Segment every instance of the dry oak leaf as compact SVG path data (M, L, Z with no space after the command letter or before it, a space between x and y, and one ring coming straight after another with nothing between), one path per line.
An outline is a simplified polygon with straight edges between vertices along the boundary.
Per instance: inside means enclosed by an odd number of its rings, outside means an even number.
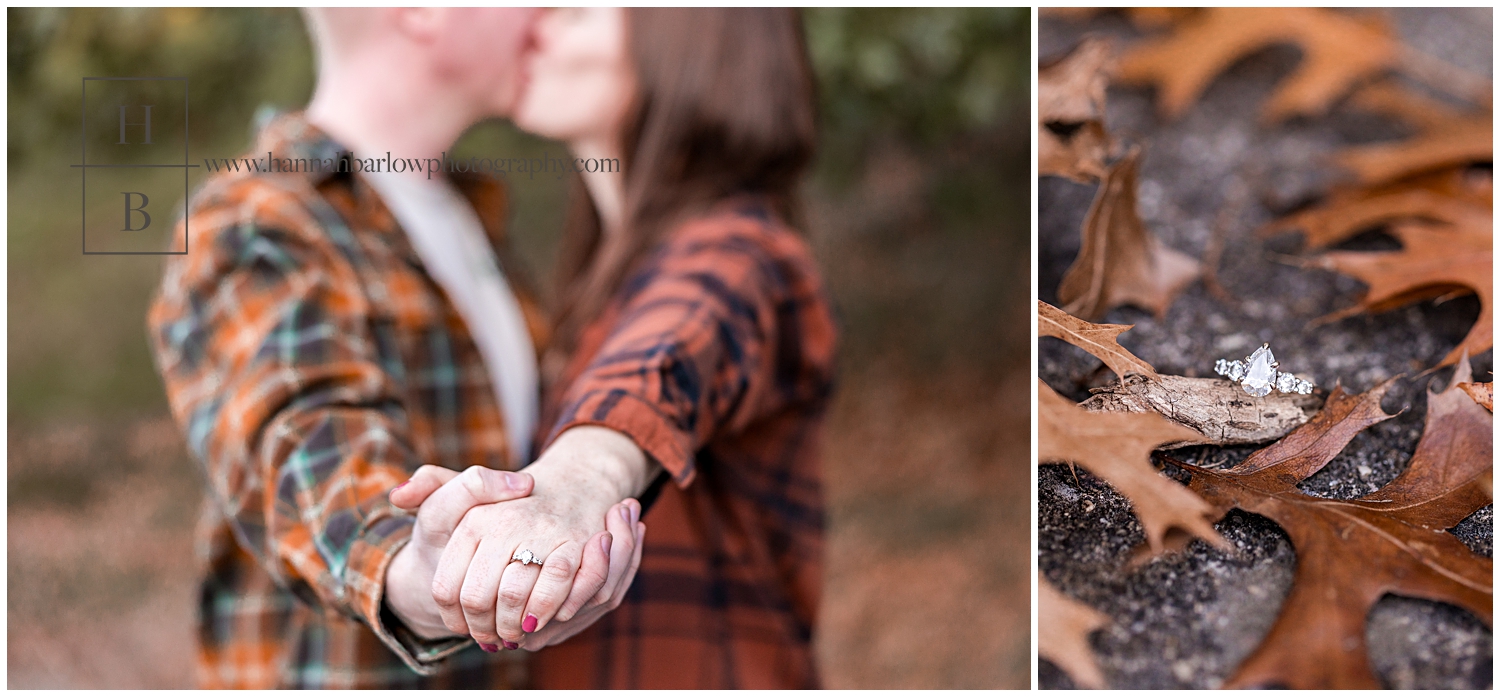
M1477 294L1481 307L1479 317L1465 338L1436 365L1440 367L1456 363L1461 354L1478 355L1493 345L1492 258L1492 224L1489 215L1457 225L1411 222L1394 225L1388 231L1402 243L1402 250L1374 252L1332 251L1314 257L1317 266L1355 277L1369 286L1360 303L1321 318L1316 322L1323 323L1365 312L1377 313L1434 297Z
M1118 342L1117 337L1134 325L1095 324L1074 317L1043 301L1038 300L1038 334L1060 339L1084 350L1098 358L1118 376L1133 374L1143 375L1153 379L1158 376L1153 367L1124 348Z
M1201 276L1201 267L1194 258L1166 246L1144 226L1136 210L1136 183L1141 152L1139 147L1133 147L1120 161L1108 169L1083 223L1079 256L1066 272L1058 288L1058 297L1065 312L1084 320L1098 321L1113 307L1129 304L1144 308L1163 318L1175 297L1188 285Z
M1379 403L1394 378L1361 395L1350 395L1337 387L1318 416L1283 440L1256 452L1230 470L1208 470L1180 463L1192 476L1191 488L1213 504L1218 515L1235 508L1268 517L1283 527L1295 547L1297 559L1293 585L1269 633L1224 686L1230 688L1279 685L1294 689L1377 688L1381 684L1371 672L1365 644L1366 619L1374 604L1387 593L1453 604L1466 609L1490 624L1492 601L1492 560L1473 553L1448 530L1491 501L1488 487L1492 456L1492 416L1456 388L1430 394L1424 432L1405 472L1379 490L1357 500L1322 499L1302 493L1296 485L1323 468L1363 429L1393 416L1384 413ZM1453 384L1470 379L1467 360L1455 373Z
M1179 442L1197 437L1197 433L1154 414L1088 412L1054 391L1038 379L1038 460L1042 463L1068 463L1081 466L1105 480L1129 500L1145 532L1147 544L1153 554L1159 554L1167 549L1169 531L1175 544L1183 532L1227 549L1227 544L1211 525L1212 508L1180 484L1158 473L1150 462L1150 453L1164 443Z
M1105 93L1112 54L1111 42L1097 37L1087 37L1067 55L1050 64L1039 67L1037 88L1038 130L1038 173L1043 176L1055 175L1082 182L1095 181L1104 174L1111 142L1104 125L1105 111Z
M1272 123L1297 115L1315 116L1326 113L1332 104L1360 81L1393 68L1399 59L1399 44L1383 17L1360 17L1327 9L1307 8L1209 8L1181 21L1171 35L1148 41L1128 51L1121 59L1118 77L1122 83L1157 85L1159 109L1169 119L1180 117L1218 75L1239 60L1273 44L1290 43L1302 48L1303 60L1263 107L1262 121Z
M1292 230L1303 230L1305 246L1315 249L1327 247L1368 229L1392 222L1415 219L1454 224L1490 219L1492 207L1492 178L1489 174L1465 169L1449 169L1429 173L1371 188L1349 187L1336 191L1318 206L1273 221L1258 231L1262 237Z
M1105 680L1094 658L1088 639L1089 634L1107 625L1110 620L1106 615L1065 595L1039 574L1037 580L1038 595L1037 612L1038 621L1037 652L1040 657L1049 660L1070 676L1077 686L1086 689L1102 689L1106 687Z
M1480 383L1470 382L1465 382L1457 385L1458 388L1462 390L1467 394L1478 404L1483 407L1488 411L1493 412L1493 382Z
M1490 108L1462 111L1387 82L1369 86L1357 93L1351 102L1354 106L1407 121L1418 128L1418 135L1405 140L1347 148L1335 156L1335 161L1355 174L1359 183L1366 185L1382 184L1432 170L1492 161L1492 112Z

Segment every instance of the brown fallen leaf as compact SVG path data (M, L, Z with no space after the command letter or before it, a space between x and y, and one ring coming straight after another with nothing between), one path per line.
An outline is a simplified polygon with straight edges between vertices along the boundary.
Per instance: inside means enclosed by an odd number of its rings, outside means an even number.
M1276 392L1260 398L1250 396L1238 385L1226 379L1194 378L1172 375L1160 375L1154 380L1132 375L1091 390L1093 396L1079 405L1087 410L1160 414L1171 421L1191 428L1199 437L1188 441L1162 444L1162 449L1192 445L1237 445L1261 443L1278 439L1305 423L1318 411L1321 401L1317 396Z
M1493 382L1480 383L1470 382L1464 382L1457 385L1458 388L1462 390L1472 398L1475 402L1489 411L1493 413Z
M1038 300L1038 335L1057 338L1083 349L1098 358L1118 376L1137 374L1155 378L1157 374L1153 367L1119 345L1116 337L1134 325L1095 324L1074 317L1045 302Z
M1391 417L1379 405L1392 380L1358 396L1336 388L1319 415L1282 440L1255 453L1229 470L1210 470L1176 462L1192 475L1191 488L1213 504L1218 517L1234 508L1266 516L1280 525L1291 539L1298 556L1293 584L1269 633L1224 687L1284 686L1295 689L1345 689L1381 687L1370 668L1365 645L1366 619L1373 605L1388 593L1448 603L1470 610L1489 625L1492 605L1492 560L1475 554L1447 530L1490 501L1488 486L1492 459L1492 415L1450 385L1469 380L1468 363L1463 361L1446 391L1430 394L1424 432L1405 472L1375 492L1356 500L1321 499L1302 493L1296 485L1325 467L1360 430Z
M1105 111L1105 90L1111 65L1112 49L1110 42L1099 37L1087 37L1066 56L1039 68L1037 81L1038 137L1038 171L1041 176L1057 175L1081 182L1092 182L1103 176L1111 142L1104 125Z
M1440 367L1455 363L1463 352L1473 356L1492 347L1493 341L1492 312L1492 224L1488 215L1457 225L1411 222L1395 225L1388 231L1403 244L1400 251L1362 252L1336 251L1323 253L1313 260L1318 266L1357 278L1369 286L1361 302L1315 321L1323 323L1365 312L1378 313L1426 299L1456 294L1477 293L1481 307L1479 317L1465 338L1436 365Z
M1473 110L1461 109L1447 102L1440 101L1424 95L1397 81L1386 79L1366 85L1355 92L1348 102L1351 107L1386 115L1406 122L1424 132L1439 130L1451 127L1457 122L1473 116ZM1488 111L1487 102L1478 107Z
M1492 112L1488 108L1463 111L1387 82L1370 86L1357 93L1351 102L1354 106L1405 120L1420 129L1415 137L1388 143L1378 143L1349 148L1335 156L1335 161L1355 174L1359 183L1366 185L1383 184L1429 171L1492 161Z
M1370 287L1360 303L1316 320L1322 323L1365 312L1380 312L1430 298L1477 293L1481 304L1480 316L1464 340L1436 365L1452 365L1464 351L1474 355L1492 346L1492 176L1463 166L1492 158L1489 111L1479 118L1384 82L1362 90L1354 100L1357 105L1404 119L1422 128L1424 134L1407 141L1349 149L1340 159L1358 172L1361 184L1336 191L1324 205L1272 222L1261 234L1303 229L1308 247L1323 248L1370 228L1383 226L1404 245L1396 252L1327 252L1314 258L1313 264L1358 278Z
M1457 224L1480 218L1489 219L1492 208L1492 179L1488 174L1450 168L1375 187L1346 187L1332 194L1321 205L1272 221L1258 232L1263 237L1293 230L1303 230L1305 246L1314 249L1323 248L1348 238L1359 232L1392 222L1415 219Z
M1164 443L1180 442L1197 437L1195 432L1155 414L1088 412L1055 392L1038 379L1038 459L1040 463L1069 463L1084 467L1109 483L1132 502L1132 507L1143 526L1150 551L1158 554L1166 550L1166 537L1169 531L1194 536L1226 549L1228 545L1209 523L1211 508L1179 483L1157 473L1150 461L1150 454Z
M1128 51L1121 59L1118 77L1124 83L1157 85L1159 110L1168 119L1180 117L1218 75L1239 60L1272 44L1291 43L1302 49L1302 61L1263 107L1262 121L1277 122L1292 116L1325 114L1333 103L1361 81L1395 67L1400 57L1399 44L1385 20L1374 16L1358 16L1332 10L1313 8L1207 8L1179 22L1171 35L1148 41Z
M1147 309L1162 318L1177 294L1201 275L1200 264L1190 256L1166 246L1144 226L1136 210L1136 185L1140 154L1140 147L1133 147L1120 161L1108 169L1083 223L1081 248L1078 257L1066 272L1058 288L1058 297L1066 313L1090 321L1099 321L1111 308L1128 304Z
M1037 652L1039 656L1052 662L1071 677L1076 686L1086 689L1104 689L1106 685L1103 675L1094 659L1088 638L1091 633L1109 624L1108 616L1065 595L1039 574L1037 578L1038 597L1037 612L1038 621Z

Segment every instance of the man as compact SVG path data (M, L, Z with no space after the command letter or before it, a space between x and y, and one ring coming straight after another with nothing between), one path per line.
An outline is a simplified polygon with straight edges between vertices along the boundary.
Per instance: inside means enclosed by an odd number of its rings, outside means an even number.
M192 254L170 261L149 317L150 337L174 413L207 477L210 495L200 527L199 682L205 687L511 687L525 685L524 666L512 654L456 634L432 597L434 567L450 534L470 507L529 496L533 478L509 471L529 462L537 399L536 357L546 326L504 254L505 194L496 182L480 177L357 172L361 157L438 158L474 122L507 114L522 90L518 60L536 11L501 8L316 9L308 13L320 63L317 89L305 115L285 115L265 128L252 154L269 154L267 171L215 175L194 197L189 210ZM578 580L601 588L589 613L560 613L541 639L559 641L612 608L633 576L641 526L596 535L577 568ZM581 430L568 447L590 449L598 436ZM390 493L425 462L444 466L423 469L405 490ZM639 504L627 503L625 523L639 521Z

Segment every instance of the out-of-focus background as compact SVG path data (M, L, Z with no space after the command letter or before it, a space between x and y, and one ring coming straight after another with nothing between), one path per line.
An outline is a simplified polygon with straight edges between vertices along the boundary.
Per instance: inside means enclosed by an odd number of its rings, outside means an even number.
M825 453L830 513L826 585L818 648L827 686L839 688L1026 688L1029 669L1029 132L1029 11L1025 9L903 10L816 9L804 15L821 91L824 125L821 155L806 187L809 228L845 325L841 380ZM201 504L201 479L171 420L147 347L143 318L162 266L158 257L80 255L79 107L82 76L187 76L191 82L191 157L233 157L246 149L258 107L298 108L310 94L313 78L308 40L296 10L171 9L8 9L9 184L8 665L11 688L191 687L195 577L191 531ZM561 180L512 178L513 235L536 277L550 274L566 191ZM531 157L563 150L495 122L472 130L456 150L461 154ZM175 169L138 176L181 176Z

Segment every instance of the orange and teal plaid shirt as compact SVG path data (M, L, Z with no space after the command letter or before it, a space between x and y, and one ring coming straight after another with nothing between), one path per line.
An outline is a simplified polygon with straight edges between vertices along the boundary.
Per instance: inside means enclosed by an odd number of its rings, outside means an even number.
M413 518L389 505L386 493L422 464L506 466L508 442L485 365L463 323L374 191L355 174L243 172L212 177L189 206L191 255L170 261L150 317L151 339L173 411L206 475L209 495L200 529L199 678L204 687L797 687L817 685L811 647L820 583L822 508L817 449L821 420L831 387L835 330L819 277L803 241L750 204L726 208L679 228L629 280L611 310L589 328L564 381L550 391L550 437L575 424L603 423L633 438L675 477L644 517L649 530L640 571L622 607L567 643L535 653L483 654L469 639L423 642L382 609L384 568L409 536ZM273 122L253 152L280 158L337 158L343 149L295 115ZM476 208L508 277L516 276L503 244L504 191L493 180L460 177L454 181ZM545 326L535 304L519 291L538 347L545 341Z
M205 687L290 687L327 688L510 686L524 681L524 664L516 655L490 656L467 639L423 642L382 611L384 572L394 553L408 541L414 518L388 504L387 493L421 465L508 467L507 432L483 359L461 319L375 191L356 173L312 170L298 161L337 161L347 150L293 114L268 125L248 158L260 157L262 167L296 171L219 173L193 196L188 214L189 255L170 259L149 316L149 335L172 410L206 476L208 497L196 540L202 578L198 599L199 684ZM498 182L480 177L456 177L453 182L475 207L505 273L515 284L517 270L504 253L505 192ZM542 316L518 288L534 338L541 345Z

